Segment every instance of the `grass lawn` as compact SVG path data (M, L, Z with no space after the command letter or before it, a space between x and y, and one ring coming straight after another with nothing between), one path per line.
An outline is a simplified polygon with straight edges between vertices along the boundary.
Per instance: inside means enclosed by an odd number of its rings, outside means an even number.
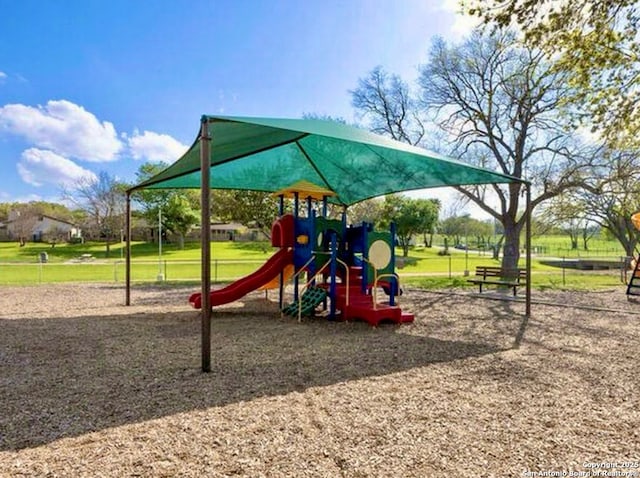
M532 238L532 251L549 256L562 257L617 257L626 255L618 241L599 237L595 237L588 241L588 250L585 251L580 240L578 249L571 249L571 243L567 236L545 235Z
M59 244L54 247L43 243L27 243L23 248L14 242L0 242L0 262L28 262L37 263L41 252L47 252L49 262L64 262L80 258L84 254L90 254L96 259L116 261L124 257L124 244L111 244L110 256L106 256L106 248L104 243L89 242L82 244ZM253 242L249 243L229 242L213 242L212 247L212 257L222 259L266 259L275 250L268 242ZM163 244L162 251L163 260L200 260L200 243L186 243L184 250L179 250L175 244ZM158 258L158 244L142 242L132 242L132 258L146 260Z
M53 248L46 244L30 243L20 248L17 243L0 243L0 284L28 284L66 282L122 282L126 276L121 244L111 245L111 255L107 258L104 243L91 243L71 245L57 245ZM424 287L473 286L466 281L464 270L473 273L477 265L499 265L499 261L493 260L489 252L479 251L463 251L451 248L451 256L438 256L439 248L416 247L410 250L409 258L401 258L401 249L396 250L398 258L398 270L403 283ZM150 282L156 281L161 273L165 281L197 281L200 276L200 243L187 243L182 251L173 244L163 244L162 260L159 260L157 244L137 242L132 244L132 280ZM227 281L244 276L254 271L277 250L265 242L246 243L236 242L214 242L212 246L212 278L214 282ZM532 263L533 286L537 288L574 288L578 289L607 287L620 284L620 271L589 273L566 269L563 276L562 269L543 264L535 258ZM42 252L47 252L48 260L47 264L39 264L38 259ZM90 254L92 259L80 261L81 256ZM524 267L524 256L521 263Z
M572 249L570 238L566 235L539 235L532 237L532 252L535 254L556 257L576 258L585 257L617 257L625 255L625 251L616 239L608 239L601 235L595 236L588 241L588 249L584 250L581 239L579 241L577 249ZM437 246L442 247L444 243L444 236L435 235L433 244ZM469 237L468 240L471 248L476 250L474 238ZM521 246L525 241L524 234L521 238ZM449 243L452 248L453 245L450 238Z
M120 244L113 244L108 258L104 243L90 243L70 245L56 245L53 249L50 245L38 243L28 243L23 247L19 247L17 243L6 243L0 243L0 284L25 284L67 282L122 282L125 276L124 251ZM188 243L182 251L173 244L163 244L162 257L160 261L157 244L137 242L132 244L132 281L156 281L160 272L166 280L197 280L200 275L200 243ZM265 242L246 243L232 242L213 242L212 247L212 276L214 281L225 281L246 275L254 271L277 250ZM48 262L40 265L39 258L42 252L47 252ZM91 259L80 260L83 255L90 255Z

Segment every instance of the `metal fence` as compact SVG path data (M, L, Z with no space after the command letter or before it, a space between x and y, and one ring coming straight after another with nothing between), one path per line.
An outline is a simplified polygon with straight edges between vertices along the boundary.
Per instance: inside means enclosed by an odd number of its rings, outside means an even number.
M125 261L121 260L111 261L103 261L95 260L84 262L52 263L22 263L12 262L0 263L0 284L11 285L68 282L125 282ZM131 261L131 281L145 282L162 281L196 281L200 279L201 269L201 262L197 260L171 261L166 260L157 261ZM255 271L265 261L257 260L231 260L215 259L211 261L212 280L216 282L234 280Z
M89 260L80 262L56 263L46 262L32 263L0 262L0 285L27 285L45 283L76 282L105 282L122 283L125 279L125 260L118 259L114 261ZM534 274L545 274L555 277L559 285L566 285L572 278L595 272L619 278L619 282L626 283L629 273L630 257L619 256L618 258L559 258L539 259L543 263L555 266L552 270L538 271L534 270ZM199 260L134 260L131 264L131 280L137 282L152 282L167 281L176 282L199 281L201 276L201 264ZM418 270L407 267L397 269L401 278L438 276L452 279L456 277L466 277L474 272L475 265L490 258L483 254L459 253L454 255L428 259L428 264ZM211 263L212 282L229 282L252 273L265 262L257 259L245 260L213 259Z

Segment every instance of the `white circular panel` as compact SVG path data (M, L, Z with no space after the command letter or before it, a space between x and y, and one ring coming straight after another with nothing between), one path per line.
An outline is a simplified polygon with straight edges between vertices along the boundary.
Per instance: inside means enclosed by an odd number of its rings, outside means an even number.
M374 266L378 270L386 268L389 264L391 259L391 254L392 252L390 246L385 241L381 240L376 240L370 246L368 255L369 260Z

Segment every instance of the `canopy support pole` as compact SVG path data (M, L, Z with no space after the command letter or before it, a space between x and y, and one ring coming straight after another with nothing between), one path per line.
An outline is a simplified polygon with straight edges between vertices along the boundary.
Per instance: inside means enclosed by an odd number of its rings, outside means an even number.
M279 309L282 310L284 305L284 271L282 271L279 276ZM279 198L279 219L284 215L284 195L280 193Z
M299 194L296 190L294 193L294 217L297 223L299 216ZM299 275L295 273L294 282L294 302L297 302L299 299ZM294 230L295 232L295 225Z
M126 191L126 198L125 221L126 246L125 273L125 305L130 307L131 303L130 291L131 285L131 195L130 191Z
M210 243L211 235L210 212L210 139L208 125L208 118L203 116L201 120L200 145L201 179L201 301L201 346L202 372L211 372L211 300L210 296L211 284L211 258Z
M531 238L532 234L531 227L531 218L532 214L531 207L531 183L527 182L525 183L526 193L526 207L525 212L526 216L525 220L526 224L526 237L525 241L526 257L526 274L527 278L526 285L525 314L527 318L531 316L531 279L532 281L531 272Z

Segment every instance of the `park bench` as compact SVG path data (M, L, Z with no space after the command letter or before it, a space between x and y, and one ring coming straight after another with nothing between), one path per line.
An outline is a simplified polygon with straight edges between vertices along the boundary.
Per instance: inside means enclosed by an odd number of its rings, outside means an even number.
M505 274L501 267L491 266L477 266L475 272L475 278L467 280L470 282L479 285L479 292L482 293L482 289L484 284L503 286L512 288L514 297L516 295L518 286L526 284L527 278L526 270L521 269L517 269L510 275Z

